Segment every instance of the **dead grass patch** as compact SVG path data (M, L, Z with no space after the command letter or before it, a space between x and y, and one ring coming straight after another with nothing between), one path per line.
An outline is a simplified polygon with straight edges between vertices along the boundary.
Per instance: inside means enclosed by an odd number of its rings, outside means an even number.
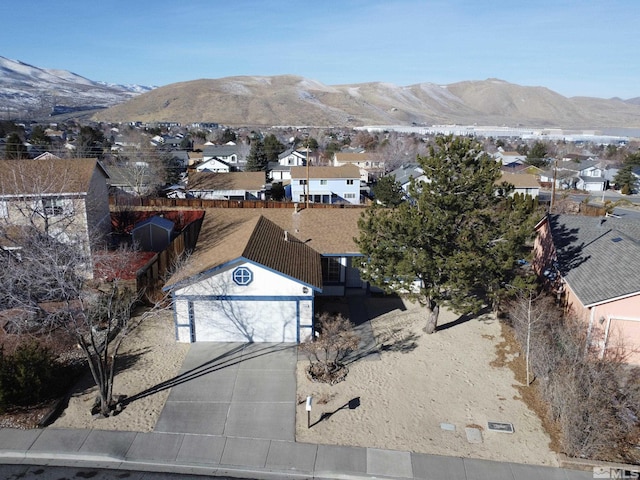
M513 385L521 395L513 399L521 400L531 410L537 415L550 438L549 448L556 453L562 452L561 443L561 434L559 426L549 416L548 405L542 398L538 390L537 380L534 380L530 386L526 387L526 361L523 355L514 355L520 351L520 346L516 339L512 328L502 322L500 322L502 341L496 345L496 357L489 365L498 368L507 367L513 372L515 379L518 383Z

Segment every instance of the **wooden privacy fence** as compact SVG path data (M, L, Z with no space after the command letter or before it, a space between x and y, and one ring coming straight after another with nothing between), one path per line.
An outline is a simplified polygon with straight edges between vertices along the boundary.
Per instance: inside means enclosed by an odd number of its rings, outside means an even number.
M110 196L110 202L111 206L118 207L133 207L182 208L198 209L219 208L282 208L293 209L297 206L295 202L285 201L257 200L220 200L193 198L186 199L157 197L134 197ZM367 205L343 204L330 204L310 203L308 208L363 208ZM306 208L304 203L298 203L298 208Z
M187 225L169 245L166 249L156 254L142 267L136 272L136 284L138 292L145 292L153 298L157 298L160 293L168 274L170 274L184 254L192 251L195 247L202 223L203 216Z

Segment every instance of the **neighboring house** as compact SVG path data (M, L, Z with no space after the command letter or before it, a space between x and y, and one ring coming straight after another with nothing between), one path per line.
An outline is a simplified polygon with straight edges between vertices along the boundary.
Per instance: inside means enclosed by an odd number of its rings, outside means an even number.
M563 300L567 310L583 321L592 344L603 354L609 345L615 345L620 338L632 352L629 362L640 363L640 254L640 221L632 218L592 217L565 215L549 215L536 226L537 237L535 242L533 267L539 276L545 280Z
M201 172L191 172L188 176L188 191L190 196L195 198L233 200L264 200L266 191L265 182L265 172L237 172L223 173Z
M373 181L384 174L384 170L385 162L380 160L375 159L368 153L336 152L332 160L332 164L334 167L338 167L350 165L356 166L359 170L360 176L360 180L365 183L369 183Z
M305 166L307 161L308 152L301 150L297 150L289 149L278 156L278 161L269 163L268 168L270 179L274 182L282 182L291 180L291 168L297 166Z
M104 238L111 230L107 181L107 173L96 159L43 159L39 160L3 160L0 165L0 227L26 226L35 228L42 232L63 242L76 244L89 256L93 247Z
M428 181L423 169L416 163L404 165L389 173L388 176L394 176L396 182L401 185L402 188L407 194L412 180L416 182L423 182Z
M361 204L360 191L360 175L358 167L351 165L339 167L291 167L291 197L293 202L304 203L309 195L309 201L313 203L322 203L327 204L342 203Z
M504 182L514 186L514 190L510 193L510 197L516 194L529 195L536 199L539 195L540 189L540 185L535 176L535 175L524 173L508 173L502 172L501 178L496 182L499 186Z
M345 295L349 289L365 290L368 285L360 280L356 259L361 256L353 239L357 234L361 209L305 209L297 212L287 209L211 209L207 210L200 235L200 241L182 269L169 280L165 288L173 297L177 340L181 342L211 341L264 342L300 342L311 336L314 329L314 299L316 295Z
M126 165L110 165L106 167L108 174L108 181L109 190L112 195L119 195L123 194L137 196L144 196L154 193L158 186L150 167L148 163L144 162L136 162Z
M553 183L555 178L556 188L567 189L576 189L590 191L602 191L606 189L607 181L605 177L605 170L598 161L589 158L580 163L573 161L564 161L553 168L545 171L540 174L540 181L544 183Z
M144 251L160 252L166 249L175 236L175 224L170 220L157 215L146 219L136 224L131 232L133 241L137 249Z
M238 145L232 142L230 142L224 145L205 145L202 154L202 161L205 162L214 158L218 159L232 167L232 170L240 169L242 163L240 158Z
M204 172L225 173L229 173L231 170L231 166L227 163L217 158L212 158L199 164L195 168L197 172Z
M296 150L290 149L278 155L278 164L284 166L305 166L308 154L305 150Z
M501 162L503 166L514 167L518 165L522 165L526 163L526 155L523 155L518 152L514 151L504 151L501 149L493 155L496 160Z
M575 186L576 189L590 191L604 191L606 187L605 171L597 161L588 160L576 166L578 173Z

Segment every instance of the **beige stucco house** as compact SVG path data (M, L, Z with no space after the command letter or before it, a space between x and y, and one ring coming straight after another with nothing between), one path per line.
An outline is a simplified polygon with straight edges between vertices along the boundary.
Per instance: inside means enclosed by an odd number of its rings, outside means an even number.
M33 228L62 242L76 244L88 256L95 247L104 241L111 228L107 181L107 174L96 159L69 159L48 158L37 160L0 160L0 229L5 233L10 230L15 232L18 226Z

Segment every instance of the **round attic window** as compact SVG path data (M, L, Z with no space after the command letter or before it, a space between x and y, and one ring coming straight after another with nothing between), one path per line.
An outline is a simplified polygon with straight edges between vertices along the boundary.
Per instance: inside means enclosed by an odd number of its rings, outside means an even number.
M248 285L252 282L253 278L253 272L246 267L238 267L232 272L232 276L233 280L236 284L240 286L244 286Z

